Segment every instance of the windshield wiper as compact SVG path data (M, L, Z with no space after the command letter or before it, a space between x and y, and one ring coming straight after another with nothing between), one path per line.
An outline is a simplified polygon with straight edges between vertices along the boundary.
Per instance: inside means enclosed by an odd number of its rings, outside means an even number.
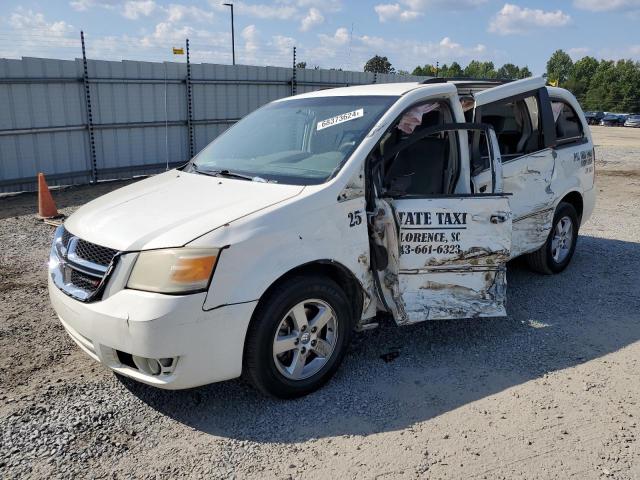
M217 177L220 176L231 178L236 178L250 181L254 181L254 177L249 176L229 171L228 169L216 170L204 170L200 168L195 164L192 164L193 168L196 173L204 174L205 175Z

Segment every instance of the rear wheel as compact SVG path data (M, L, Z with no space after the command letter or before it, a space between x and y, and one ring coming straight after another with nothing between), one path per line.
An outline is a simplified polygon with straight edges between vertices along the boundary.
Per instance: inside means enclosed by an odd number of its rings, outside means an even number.
M331 378L341 363L350 338L353 324L347 297L337 284L330 279L318 276L291 278L275 288L258 308L247 333L244 360L244 373L251 383L263 392L281 398L291 398L305 395L319 388Z
M540 249L527 255L527 260L530 267L535 271L545 274L553 274L562 272L569 264L573 256L577 241L579 226L579 222L577 213L573 205L562 201L558 206L555 213L553 221L553 225L546 242Z

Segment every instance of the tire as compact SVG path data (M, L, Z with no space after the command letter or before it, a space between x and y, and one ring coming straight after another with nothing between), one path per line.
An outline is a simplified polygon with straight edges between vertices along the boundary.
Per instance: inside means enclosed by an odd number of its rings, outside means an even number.
M538 250L529 254L526 256L529 267L536 272L549 275L562 272L569 264L574 254L578 238L579 222L577 213L573 205L565 202L561 202L556 209L553 220L552 228L544 245ZM558 242L567 248L554 249ZM570 232L566 232L567 221L570 222ZM561 231L564 231L564 235L561 235Z
M266 394L280 398L294 398L313 392L322 386L333 376L343 359L352 333L353 321L348 299L342 289L331 279L320 276L296 276L275 287L260 304L250 324L245 342L243 374L257 389ZM276 349L283 351L277 354Z

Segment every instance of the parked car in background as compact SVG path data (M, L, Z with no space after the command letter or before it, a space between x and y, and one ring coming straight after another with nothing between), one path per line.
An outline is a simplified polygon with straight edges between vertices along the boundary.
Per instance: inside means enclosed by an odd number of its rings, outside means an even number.
M585 112L585 117L589 125L599 125L605 114L604 112L596 112L590 111L592 112Z
M639 128L640 126L640 115L630 115L627 119L624 124L625 127L632 127Z
M626 120L626 116L617 114L606 114L600 122L600 126L623 126Z

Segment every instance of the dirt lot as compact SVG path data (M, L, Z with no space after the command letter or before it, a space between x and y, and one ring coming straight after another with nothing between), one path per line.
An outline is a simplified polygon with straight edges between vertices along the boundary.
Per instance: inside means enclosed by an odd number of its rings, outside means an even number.
M46 262L52 228L34 219L35 195L0 199L0 379L0 477L199 478L560 478L640 478L640 379L640 130L595 127L599 198L595 215L582 231L575 259L566 273L552 277L534 275L518 260L509 265L509 317L502 319L429 323L400 329L389 324L358 336L336 378L324 389L303 399L286 402L266 399L239 380L181 392L165 392L119 379L86 356L68 339L49 305L46 290ZM54 196L66 214L92 198L119 185L107 184L58 192ZM401 355L387 364L379 356L396 349Z

